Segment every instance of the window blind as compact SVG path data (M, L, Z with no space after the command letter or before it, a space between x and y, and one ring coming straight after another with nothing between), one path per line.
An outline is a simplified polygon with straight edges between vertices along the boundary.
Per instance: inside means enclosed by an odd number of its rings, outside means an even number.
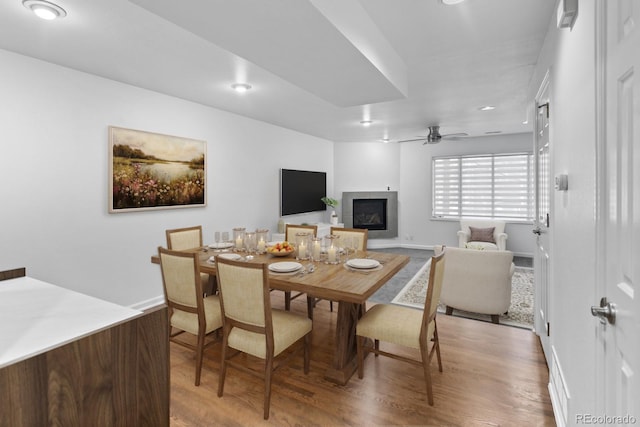
M433 159L433 208L432 217L439 218L479 217L515 220L533 220L533 187L532 183L533 157L531 153L514 154L438 157Z

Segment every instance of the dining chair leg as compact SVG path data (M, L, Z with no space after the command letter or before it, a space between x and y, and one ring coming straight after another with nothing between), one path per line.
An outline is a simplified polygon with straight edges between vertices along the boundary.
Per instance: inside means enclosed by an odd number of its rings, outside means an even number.
M221 363L219 376L218 393L218 397L222 397L223 393L225 379L226 375L227 363L227 354L228 348L227 344L228 340L228 330L225 329L223 333L222 349L221 354Z
M431 376L429 362L430 360L428 352L428 348L426 349L421 349L422 360L427 394L428 402L430 406L434 406L434 401L433 397Z
M377 339L375 339L374 342L374 347L376 351L379 351L379 347L380 341ZM377 353L375 353L375 357L379 357L379 354Z
M196 364L195 385L200 386L200 382L202 367L205 336L205 332L201 329L198 333L197 341L196 354Z
M265 420L269 418L270 407L271 389L271 383L273 368L273 356L268 356L265 360L265 370L264 374L265 374L264 407L264 418Z
M439 372L443 372L441 357L440 351L438 334L437 327L437 322L436 324L434 319L434 335L433 337L434 345L436 353L437 360L438 362Z
M357 358L357 362L358 376L361 380L363 377L364 352L363 347L365 338L360 336L356 336Z

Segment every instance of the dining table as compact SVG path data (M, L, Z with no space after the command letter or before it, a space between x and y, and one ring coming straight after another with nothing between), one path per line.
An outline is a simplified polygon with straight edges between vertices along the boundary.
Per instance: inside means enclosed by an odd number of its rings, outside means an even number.
M363 269L351 267L359 264L352 262L345 262L334 264L304 260L297 260L293 257L278 257L267 253L257 254L238 253L242 260L252 263L298 262L303 266L300 270L288 272L269 272L269 285L271 289L306 293L310 297L338 302L335 336L335 349L333 360L325 374L325 379L341 385L346 385L357 368L356 329L358 319L364 314L365 304L370 297L406 265L410 259L407 255L374 251L359 251L350 255L350 260L376 260L376 267ZM237 253L232 251L224 252L214 251L206 246L202 248L194 248L185 251L199 253L200 271L208 274L214 285L216 272L215 256L224 253ZM158 254L151 256L152 263L160 264Z

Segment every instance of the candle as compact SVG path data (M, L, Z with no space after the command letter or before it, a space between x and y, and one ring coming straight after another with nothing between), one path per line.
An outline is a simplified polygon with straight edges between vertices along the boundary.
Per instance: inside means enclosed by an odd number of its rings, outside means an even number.
M243 244L243 240L241 236L238 236L236 239L236 249L238 249L238 250L242 249Z
M257 245L257 251L261 253L265 251L265 248L266 244L263 238L261 238Z
M334 246L332 246L327 250L328 260L330 262L336 262L336 250Z
M305 241L301 242L298 249L299 249L299 258L303 259L307 257L306 256L307 249L304 243L304 242Z
M317 261L318 260L320 259L321 247L319 242L317 241L315 241L313 246L312 253L313 259Z

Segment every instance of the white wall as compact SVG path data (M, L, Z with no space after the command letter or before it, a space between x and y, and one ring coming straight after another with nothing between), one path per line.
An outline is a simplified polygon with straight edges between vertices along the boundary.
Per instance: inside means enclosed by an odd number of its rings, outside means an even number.
M275 231L279 215L279 167L327 171L329 189L333 188L333 143L328 141L175 98L133 87L0 50L0 115L2 126L0 149L0 270L24 266L30 276L124 305L139 305L162 296L160 268L150 263L150 258L165 241L165 229L202 224L205 242L212 242L213 231L242 226L249 228L266 227ZM207 207L108 214L108 125L180 136L208 141ZM287 217L293 220L316 222L326 219L322 213Z
M553 19L530 88L530 95L533 100L546 72L550 71L550 134L552 165L552 175L569 174L569 190L565 192L553 191L552 196L550 259L550 344L558 359L547 360L550 366L555 363L564 376L568 398L566 412L561 420L573 426L576 414L595 413L595 336L598 323L590 314L590 306L596 303L596 237L596 159L595 38L595 2L591 0L580 1L578 18L573 28L558 30ZM551 391L557 386L562 390L562 384L554 384Z
M438 243L456 247L458 243L456 232L459 228L459 221L431 220L432 189L431 184L431 156L438 156L462 154L488 154L512 152L531 152L533 144L532 133L511 135L498 135L457 140L443 141L435 145L424 145L420 142L408 143L340 143L335 145L335 192L338 199L344 191L386 191L388 186L393 191L398 191L399 203L399 237L395 239L375 239L370 241L369 247L399 246L422 248L430 248ZM532 256L534 240L531 223L508 223L505 231L510 235L506 247L518 255Z

